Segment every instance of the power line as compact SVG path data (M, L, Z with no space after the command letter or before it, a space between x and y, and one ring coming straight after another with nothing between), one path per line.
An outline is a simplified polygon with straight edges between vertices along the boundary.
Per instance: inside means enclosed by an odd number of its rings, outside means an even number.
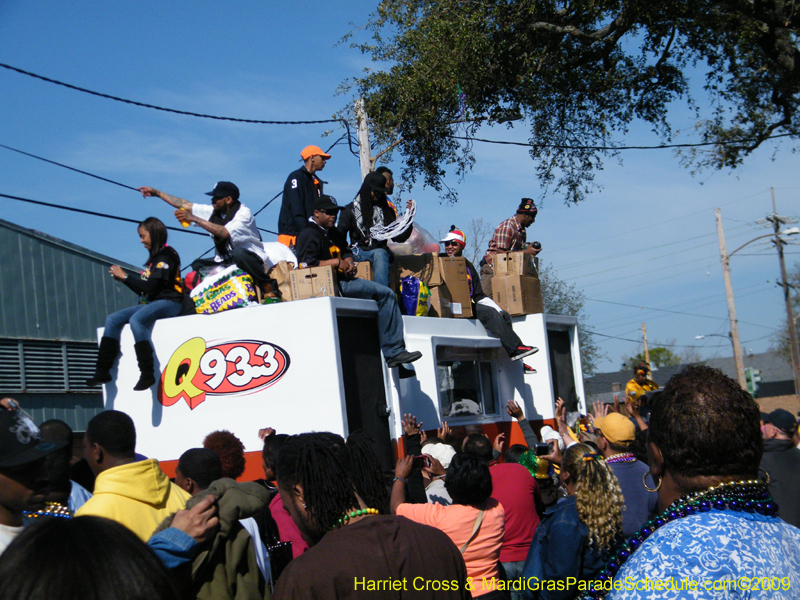
M0 193L0 197L19 201L27 203L49 207L84 214L136 224L138 225L141 221L139 220L112 215L81 209L71 207L61 206L55 204L4 194ZM197 235L206 236L207 234L182 228L166 226L170 230Z
M0 147L25 155L29 157L89 176L139 193L137 188L79 169L26 152L10 147L6 145L0 144ZM101 213L94 213L90 211L83 211L66 207L16 197L1 195L2 196L23 201L27 201L47 206L80 212L84 212L98 216L108 216ZM261 212L283 193L282 190L253 215L254 216ZM169 228L178 231L184 231L198 235L206 235L206 234L185 229ZM275 235L279 233L270 230L258 227L258 230ZM124 218L119 219L126 220Z
M755 141L755 139L749 139L733 140L721 142L709 142L678 144L664 144L656 146L607 146L544 144L536 144L520 142L506 141L485 139L466 136L458 136L450 135L449 138L470 141L474 141L502 145L509 145L533 148L549 148L563 150L608 150L612 151L625 150L654 150L678 148L690 148L710 146L730 145L748 143ZM779 134L770 136L764 139L773 139L799 135L793 132L791 133Z
M135 187L134 187L105 178L64 164L60 163L26 152L1 144L0 147L23 155L68 169L121 187L139 192Z
M0 63L0 67L50 83L65 87L73 90L104 98L137 106L177 114L209 119L256 124L285 125L295 125L316 124L340 122L344 124L349 132L349 125L345 119L332 119L297 121L286 121L266 120L246 119L211 115L163 107L122 98L104 93L98 92L49 78L2 63Z

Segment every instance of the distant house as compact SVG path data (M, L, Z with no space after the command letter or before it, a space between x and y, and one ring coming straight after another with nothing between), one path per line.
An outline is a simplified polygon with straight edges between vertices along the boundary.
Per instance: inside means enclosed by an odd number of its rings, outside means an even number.
M139 300L129 289L108 276L108 267L115 263L133 271L138 268L49 235L0 220L0 322L0 396L14 396L37 423L53 418L64 420L76 431L84 431L88 420L103 409L102 388L86 388L84 381L93 373L97 350L97 328L102 327L107 314L135 304Z
M766 398L794 394L794 383L791 363L775 352L744 355L744 367L761 370L761 380L755 398ZM625 389L626 384L632 377L632 370L599 374L583 380L588 404L599 401L612 403L614 394ZM702 364L719 369L731 378L736 379L735 360L731 357L710 359L697 364ZM679 365L660 368L652 371L652 379L662 387L675 374L688 365Z

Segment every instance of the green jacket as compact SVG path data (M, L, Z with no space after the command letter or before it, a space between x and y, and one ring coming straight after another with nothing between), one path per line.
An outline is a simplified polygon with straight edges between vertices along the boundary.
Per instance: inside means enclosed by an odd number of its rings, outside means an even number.
M183 572L181 579L190 578L191 582L186 584L191 592L190 597L199 600L265 600L271 598L271 593L257 565L255 549L250 535L238 521L252 517L269 506L269 492L262 486L253 482L239 483L227 477L213 482L208 489L198 493L187 502L186 508L190 509L208 495L216 496L218 506L219 530L213 538L203 543L191 564L191 573ZM161 525L160 529L168 528L171 519Z

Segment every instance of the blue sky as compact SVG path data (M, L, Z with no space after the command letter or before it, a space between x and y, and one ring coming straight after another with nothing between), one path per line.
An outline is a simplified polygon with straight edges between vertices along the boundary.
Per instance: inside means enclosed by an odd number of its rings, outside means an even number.
M0 62L88 89L151 104L202 113L263 120L311 120L331 118L349 99L334 93L340 81L358 75L370 60L338 41L355 23L364 23L375 2L122 2L107 3L0 0ZM649 344L671 341L679 346L696 346L702 357L731 356L730 342L718 336L695 341L696 334L725 334L729 331L713 208L722 208L729 251L768 231L754 222L772 211L770 187L774 187L779 214L798 216L797 159L786 142L766 145L733 173L707 171L693 177L669 150L623 151L623 165L609 158L596 180L603 188L578 206L568 206L550 193L528 238L542 242L541 259L552 264L561 277L587 294L588 327L609 337L597 338L608 359L601 364L603 371L618 368L621 356L636 350L642 321L646 322ZM310 143L326 147L342 134L337 124L292 126L240 124L175 115L94 97L0 69L0 143L134 186L149 185L199 203L217 180L231 180L242 189L242 200L256 211L281 190L288 173L299 166L299 150ZM444 180L461 193L456 206L441 204L435 192L418 186L404 195L418 200L417 222L433 233L480 217L495 225L512 214L521 196L537 197L541 192L525 148L476 143L476 166L461 185L452 175ZM1 193L137 219L153 215L173 225L171 209L163 202L0 148ZM732 258L732 277L743 346L756 352L768 349L771 333L785 321L776 253L768 240L750 245ZM0 199L1 218L51 234L130 263L140 264L145 258L133 225ZM328 192L346 203L355 193L361 180L358 160L341 144L323 172ZM187 263L210 247L207 238L173 233L170 240ZM483 128L479 137L526 142L524 124L513 129ZM676 142L693 142L690 115L679 105L675 111ZM655 145L659 141L642 127L633 127L625 143ZM259 215L259 226L275 231L279 206L278 200ZM799 259L798 246L787 248L789 266ZM400 163L389 164L399 174Z

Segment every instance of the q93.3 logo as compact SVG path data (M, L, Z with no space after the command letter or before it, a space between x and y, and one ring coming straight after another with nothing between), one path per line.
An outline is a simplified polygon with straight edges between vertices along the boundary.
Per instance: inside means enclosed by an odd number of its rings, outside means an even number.
M280 347L266 342L249 340L225 342L208 346L204 339L197 337L184 342L172 355L163 371L159 386L159 400L163 406L171 406L183 398L192 410L206 400L206 394L221 395L258 391L276 383L288 370L290 363L289 355Z

